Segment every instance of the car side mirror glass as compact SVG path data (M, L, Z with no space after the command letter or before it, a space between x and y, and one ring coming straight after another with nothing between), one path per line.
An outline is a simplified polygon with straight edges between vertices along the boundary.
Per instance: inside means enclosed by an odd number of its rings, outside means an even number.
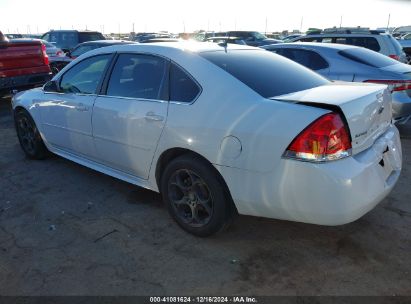
M43 91L48 92L59 92L60 90L59 91L59 86L57 82L58 81L52 80L48 82L43 86Z

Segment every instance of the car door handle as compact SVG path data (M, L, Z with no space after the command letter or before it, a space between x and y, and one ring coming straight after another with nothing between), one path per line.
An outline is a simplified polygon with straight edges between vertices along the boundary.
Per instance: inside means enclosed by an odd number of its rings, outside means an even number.
M145 117L146 120L157 121L163 121L164 119L164 117L160 115L157 115L153 112L151 111L147 113Z
M74 108L78 111L84 112L89 110L89 108L83 104L81 103Z

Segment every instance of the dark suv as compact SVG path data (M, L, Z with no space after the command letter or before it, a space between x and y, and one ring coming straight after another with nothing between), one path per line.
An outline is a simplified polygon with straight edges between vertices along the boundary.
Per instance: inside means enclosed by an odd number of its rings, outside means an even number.
M101 40L105 40L105 38L100 32L92 31L63 30L54 30L44 34L41 39L51 42L64 51L70 51L76 47L80 43L90 41Z

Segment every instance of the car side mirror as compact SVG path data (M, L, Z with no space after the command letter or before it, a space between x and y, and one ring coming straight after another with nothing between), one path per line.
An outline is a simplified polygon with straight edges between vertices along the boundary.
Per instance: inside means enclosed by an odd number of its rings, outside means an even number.
M48 92L54 92L56 93L60 91L60 89L57 81L53 80L52 80L48 82L43 86L43 91Z

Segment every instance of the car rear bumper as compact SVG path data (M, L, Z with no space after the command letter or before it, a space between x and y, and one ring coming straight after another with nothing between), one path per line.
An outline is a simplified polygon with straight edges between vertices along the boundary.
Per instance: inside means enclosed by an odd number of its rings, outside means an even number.
M48 72L46 73L38 73L34 74L22 75L10 77L0 78L0 91L6 92L15 89L28 88L43 84L51 79L52 75Z
M372 147L354 156L340 160L321 164L284 159L281 168L270 174L263 174L231 168L217 167L225 179L237 208L240 214L282 219L324 225L339 225L351 222L359 218L372 209L387 196L394 186L400 175L402 160L401 146L398 131L395 126L391 127L380 137L376 141Z

